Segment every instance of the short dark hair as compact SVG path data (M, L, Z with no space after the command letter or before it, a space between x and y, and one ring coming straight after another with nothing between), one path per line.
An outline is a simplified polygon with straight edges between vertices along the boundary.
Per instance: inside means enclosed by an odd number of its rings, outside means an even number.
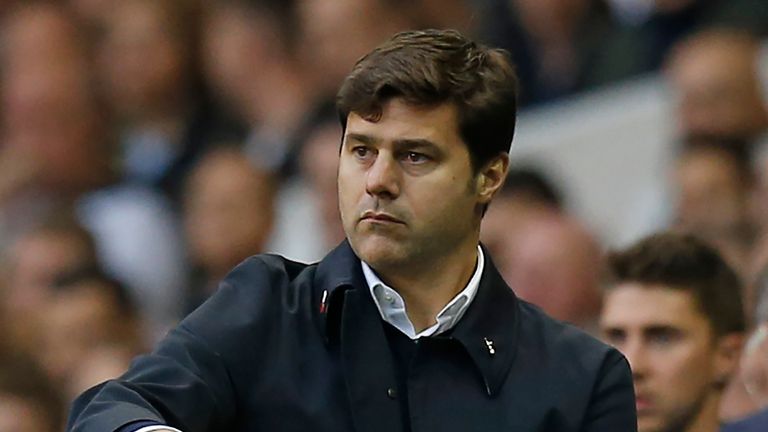
M746 322L742 300L742 284L739 278L715 249L696 237L689 234L663 232L646 237L626 250L610 253L608 257L608 268L611 279L608 290L623 282L632 282L648 285L663 285L672 289L686 290L692 293L704 315L710 323L716 336L746 331Z
M51 287L55 293L60 293L64 294L78 290L82 284L91 283L97 284L104 294L110 297L117 309L117 312L124 318L135 319L139 314L138 309L127 287L118 280L110 276L97 266L88 265L73 269L63 274L57 275Z
M519 197L523 197L528 200L540 203L555 209L562 209L563 205L562 192L554 183L543 171L532 166L521 166L519 167L511 167L507 174L505 182L500 191L500 196L505 196L513 199Z
M421 30L400 32L359 60L342 84L337 96L337 108L343 129L350 113L354 112L368 119L378 120L384 103L393 98L402 98L405 102L418 106L435 106L446 102L453 103L458 111L459 133L468 148L473 168L477 170L499 154L509 152L515 129L518 87L516 74L508 52L501 49L492 49L476 43L454 30Z

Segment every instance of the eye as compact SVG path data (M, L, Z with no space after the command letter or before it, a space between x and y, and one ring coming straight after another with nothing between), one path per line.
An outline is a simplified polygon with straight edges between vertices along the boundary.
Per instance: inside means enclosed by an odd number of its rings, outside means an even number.
M406 152L405 154L405 158L407 162L414 164L419 164L424 163L430 160L429 157L421 153L410 151L412 152Z
M352 153L359 159L365 159L369 158L372 154L372 152L368 147L362 146L357 146L353 148L352 149Z
M654 345L661 347L667 346L672 344L679 340L682 336L681 332L674 329L664 328L663 329L659 329L649 332L647 336L648 342Z
M624 331L620 329L615 329L612 328L603 330L603 337L605 341L614 346L622 344L626 338L626 335Z

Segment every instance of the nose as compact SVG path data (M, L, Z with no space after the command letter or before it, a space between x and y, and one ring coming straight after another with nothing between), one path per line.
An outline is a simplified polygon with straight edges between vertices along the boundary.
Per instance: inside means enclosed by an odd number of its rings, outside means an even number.
M625 345L619 349L626 357L629 362L632 371L633 379L636 381L645 377L647 374L649 364L645 350L642 343L638 342L632 342Z
M395 199L400 193L400 178L401 174L396 160L386 152L380 152L368 169L366 177L366 192L369 194L378 198L390 199Z

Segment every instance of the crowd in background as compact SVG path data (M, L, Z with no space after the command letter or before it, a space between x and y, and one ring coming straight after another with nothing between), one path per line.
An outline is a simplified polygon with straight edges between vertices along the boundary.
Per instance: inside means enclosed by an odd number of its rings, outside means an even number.
M510 50L518 68L522 110L650 72L664 72L680 98L676 113L680 131L669 209L662 226L691 231L715 245L746 281L746 312L752 328L768 322L768 146L768 57L760 42L768 35L768 4L763 0L141 0L0 1L0 432L8 418L27 422L21 430L59 431L67 402L89 386L122 373L133 356L146 350L171 326L206 299L229 270L250 255L272 250L300 259L317 259L343 239L337 208L335 174L341 129L333 106L335 91L358 57L399 30L432 27L458 29L486 43ZM485 218L482 237L505 278L520 296L538 304L554 316L593 331L601 302L603 244L569 210L557 185L535 169L515 168ZM733 418L761 407L747 402L723 411Z

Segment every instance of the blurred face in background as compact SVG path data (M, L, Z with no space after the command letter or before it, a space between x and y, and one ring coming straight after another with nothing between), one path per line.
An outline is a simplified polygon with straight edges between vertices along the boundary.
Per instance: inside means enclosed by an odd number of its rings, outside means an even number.
M726 380L735 367L738 350L729 350L726 342L715 336L711 324L702 312L691 292L659 285L647 285L636 283L621 283L606 293L600 325L604 340L618 349L627 357L632 369L637 402L639 432L695 432L703 429L705 420L716 424L719 396L716 383Z
M205 20L203 42L203 51L205 71L210 83L224 103L248 121L254 99L253 92L258 89L254 82L264 70L264 62L275 61L276 51L280 51L282 43L279 39L279 34L274 28L276 24L247 8L239 5L225 4L220 6L212 5Z
M324 233L325 245L332 246L338 244L345 237L339 213L337 186L337 176L339 161L339 148L341 137L341 128L338 122L329 120L317 126L312 132L303 146L301 156L301 169L312 191L314 200L320 211Z
M2 302L12 343L22 351L37 351L40 340L43 321L39 319L44 316L39 311L43 309L51 296L50 286L59 275L92 262L93 258L91 250L79 237L65 233L46 232L28 234L17 240L10 249Z
M150 116L176 106L183 99L191 66L192 48L181 31L184 25L195 25L191 23L184 23L179 16L174 16L174 7L181 2L149 0L125 0L117 3L108 17L106 35L99 49L100 67L110 100L118 113L127 118Z
M102 346L112 344L122 347L128 352L135 352L140 345L138 339L139 329L134 318L121 311L118 301L104 284L107 283L97 280L83 280L61 292L55 292L43 309L46 318L43 324L42 341L39 351L39 359L42 367L60 384L67 384L79 369L81 361L87 358L91 352Z
M41 302L47 298L50 286L57 276L87 263L91 260L89 249L78 237L64 233L50 232L42 232L28 235L21 238L11 247L9 277L5 295L8 306L14 311L18 311L25 314L30 313L41 306Z
M738 272L744 274L750 270L754 245L756 238L755 209L754 204L757 191L753 190L750 174L742 172L743 168L733 157L724 151L714 148L690 149L678 159L673 179L678 195L674 227L693 233L711 243Z
M3 80L11 79L28 74L52 69L57 71L64 67L71 67L73 63L85 62L83 41L75 23L65 9L55 5L38 2L37 4L21 5L2 20L0 28L2 65Z
M746 222L749 216L749 206L750 190L745 181L746 176L741 172L739 167L725 153L712 149L702 149L686 153L678 161L674 175L674 180L679 192L679 197L676 220L679 226L695 232L717 234L727 233L735 227Z
M521 219L525 215L504 206L504 199L493 203L484 221L484 238L504 279L520 297L540 307L547 313L557 319L566 321L593 331L601 305L600 281L602 268L601 254L599 246L589 233L577 223L564 216L547 212L542 209L526 214L532 219L528 220Z
M192 258L215 278L221 277L248 256L262 252L271 232L274 216L274 194L272 180L269 174L258 170L239 150L222 149L208 154L193 171L186 187L185 214L185 228Z
M3 140L8 149L16 150L16 155L30 158L36 169L36 182L48 188L67 193L75 193L97 185L105 179L107 145L101 134L100 116L97 112L96 102L82 75L77 75L75 70L67 74L47 72L31 74L9 83L3 94L3 122L5 126Z
M50 420L42 407L32 401L18 397L13 395L0 393L0 432L54 432L50 426Z
M330 95L335 93L341 83L358 59L397 32L409 29L412 23L411 11L409 7L393 7L385 1L379 0L299 0L299 16L302 32L303 57L307 59L313 72L314 85L320 89L320 93Z
M768 114L760 95L756 66L757 44L742 34L723 32L702 34L684 42L673 50L673 54L667 66L667 73L678 96L677 114L681 129L685 135L710 135L750 139L764 131L768 125Z
M3 160L8 166L4 167L4 177L8 177L8 171L23 165L30 168L26 174L32 181L60 192L75 192L90 186L104 175L106 163L104 159L106 149L100 125L103 119L90 83L89 66L82 39L71 17L54 5L39 4L23 8L6 19L2 33L3 43L0 85L0 119L2 130Z

